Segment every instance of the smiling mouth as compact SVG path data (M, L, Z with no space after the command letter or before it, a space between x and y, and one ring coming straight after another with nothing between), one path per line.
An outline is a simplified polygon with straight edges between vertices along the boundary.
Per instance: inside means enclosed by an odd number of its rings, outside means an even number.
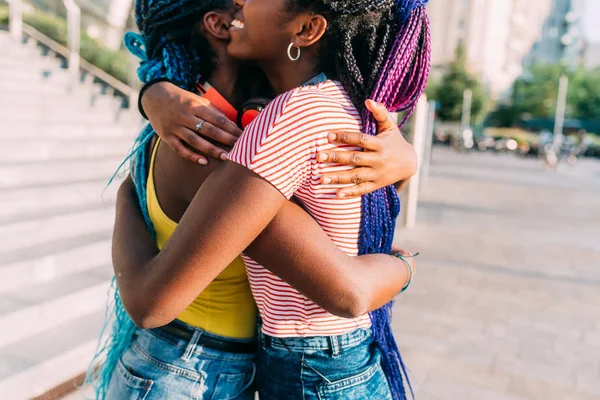
M238 29L244 29L245 23L237 19L234 19L231 23L231 27Z

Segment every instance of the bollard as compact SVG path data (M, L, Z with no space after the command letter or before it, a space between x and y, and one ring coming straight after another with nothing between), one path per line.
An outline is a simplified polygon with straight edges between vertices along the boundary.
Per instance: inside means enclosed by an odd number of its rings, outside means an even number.
M80 7L76 4L74 0L62 0L67 10L68 36L69 57L68 64L69 73L74 76L78 76L80 67L80 45L81 23L81 12Z
M436 102L431 100L428 104L427 122L424 146L424 151L420 171L420 189L421 191L427 186L430 170L432 154L433 140L434 130L435 126L435 122Z
M23 7L22 0L9 0L9 12L10 16L9 21L9 26L10 36L16 41L21 43L23 35L23 30L22 11Z
M423 163L423 158L425 146L425 139L427 127L428 108L427 97L423 94L418 103L415 112L413 116L414 120L413 129L410 135L410 140L417 154L418 168L417 174L411 178L407 186L404 207L404 215L403 226L408 229L415 228L416 222L419 190L420 176L420 169Z

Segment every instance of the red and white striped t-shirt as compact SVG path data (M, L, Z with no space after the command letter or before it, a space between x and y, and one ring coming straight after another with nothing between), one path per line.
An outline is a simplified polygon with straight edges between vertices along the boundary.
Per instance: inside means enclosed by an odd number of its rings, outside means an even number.
M300 87L277 97L246 130L230 154L229 159L245 166L268 181L289 199L294 195L302 202L305 208L340 249L352 256L357 256L361 221L361 199L340 199L335 195L340 186L322 185L319 178L324 173L345 170L352 167L317 163L316 156L319 151L338 149L357 150L353 147L342 147L328 143L327 134L333 131L362 131L361 117L346 92L339 82L329 80L319 84ZM294 337L338 335L371 325L369 315L353 319L347 319L335 316L321 308L276 276L249 258L244 256L251 287L263 321L263 333L278 337Z

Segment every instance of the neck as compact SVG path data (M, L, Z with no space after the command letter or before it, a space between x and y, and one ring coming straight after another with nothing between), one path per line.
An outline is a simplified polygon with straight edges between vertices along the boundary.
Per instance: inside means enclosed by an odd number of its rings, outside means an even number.
M228 56L225 47L224 51L219 52L217 59L217 66L211 76L206 78L213 87L229 102L235 107L240 106L244 100L240 92L238 78L240 71L240 63Z
M276 95L278 95L300 86L318 74L319 72L314 63L310 55L303 56L304 60L300 59L298 62L293 62L287 59L278 63L272 62L264 62L259 65L266 75Z

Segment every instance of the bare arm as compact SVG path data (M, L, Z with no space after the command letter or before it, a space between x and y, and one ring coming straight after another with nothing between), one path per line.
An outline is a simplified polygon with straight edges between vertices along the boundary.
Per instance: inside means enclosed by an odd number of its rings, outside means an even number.
M287 202L266 229L252 244L245 253L332 314L348 318L357 317L379 308L393 299L408 282L409 274L407 267L398 259L386 254L374 254L351 257L339 249L311 216L300 207L292 202Z
M215 170L202 185L171 238L159 254L147 253L134 265L124 265L115 260L114 267L123 302L132 319L144 327L160 326L172 320L192 302L266 227L287 200L275 187L245 167L228 161ZM116 226L113 244L132 239L124 238ZM132 232L126 227L122 230L127 234Z
M390 301L405 285L408 279L408 269L396 258L384 254L350 257L340 251L314 220L303 209L291 202L285 202L277 215L246 251L247 254L331 313L345 317L355 317L378 308ZM201 291L195 280L171 290L159 284L155 289L148 289L144 271L151 269L152 261L159 253L147 230L139 209L132 182L129 178L121 187L117 203L117 216L113 241L113 261L122 297L127 310L138 325L147 328L163 325L171 321L185 309ZM155 290L168 291L161 297Z

